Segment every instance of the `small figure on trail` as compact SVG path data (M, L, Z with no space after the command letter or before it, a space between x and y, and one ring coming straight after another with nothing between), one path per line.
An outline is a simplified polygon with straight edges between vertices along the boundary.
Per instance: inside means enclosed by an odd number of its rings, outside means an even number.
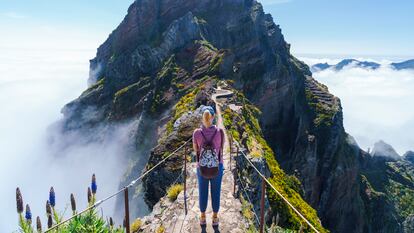
M206 214L205 216L208 200L208 188L210 183L211 191L211 198L213 213L212 223L213 227L217 227L219 223L218 214L220 206L220 200L221 186L224 167L223 166L223 157L224 135L223 130L218 128L213 122L215 118L215 110L210 106L206 106L202 108L202 123L201 127L195 130L193 134L193 148L196 153L197 167L197 172L199 191L199 207L201 212L200 223L202 227L206 226Z

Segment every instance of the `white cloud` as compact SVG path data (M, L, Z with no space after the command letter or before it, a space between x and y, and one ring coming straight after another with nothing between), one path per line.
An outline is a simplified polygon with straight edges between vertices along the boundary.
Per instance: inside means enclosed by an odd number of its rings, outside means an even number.
M43 223L46 223L44 207L50 186L54 186L57 196L57 208L62 211L68 206L70 193L74 193L77 200L78 208L84 208L86 204L86 189L90 182L91 173L96 173L98 181L98 198L102 198L117 189L127 163L122 155L126 153L127 145L129 141L130 124L120 125L104 138L102 143L85 143L82 139L82 135L75 135L76 140L70 140L71 146L64 150L59 147L52 146L48 140L50 133L56 133L50 125L61 118L60 111L64 104L78 96L86 87L86 81L88 77L88 59L93 56L95 50L79 51L51 50L22 50L0 49L0 158L0 205L2 209L0 213L0 232L11 232L17 230L17 219L15 199L15 189L18 185L22 190L24 202L30 204L34 217L40 216ZM115 201L111 201L103 205L105 217L113 213ZM59 142L64 143L73 138L61 137Z
M107 38L107 32L90 32L64 26L60 27L56 27L52 25L44 24L40 24L28 22L28 23L6 24L0 22L0 31L8 32L0 37L0 47L4 48L33 49L87 49L96 48Z
M22 19L27 18L27 16L16 12L6 12L2 14L3 16L14 19Z
M411 106L414 101L414 70L409 70L397 71L387 66L390 61L383 59L377 60L360 58L360 60L370 60L383 64L382 68L375 70L370 70L353 67L347 67L341 71L326 70L314 74L315 78L327 85L332 93L341 98L344 114L344 124L347 131L355 137L360 146L364 149L371 148L375 142L381 139L389 143L396 149L398 153L402 154L409 150L414 150L414 137L412 136L414 131L414 108ZM335 65L338 59L321 59L303 58L308 64L312 64L323 61Z

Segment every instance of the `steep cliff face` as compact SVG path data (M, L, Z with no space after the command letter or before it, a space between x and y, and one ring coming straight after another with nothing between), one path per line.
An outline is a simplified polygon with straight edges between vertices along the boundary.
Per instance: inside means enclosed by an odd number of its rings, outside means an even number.
M273 164L272 176L280 175L288 185L289 192L307 210L318 224L316 209L323 226L334 232L403 232L404 226L412 223L413 208L404 208L404 215L397 206L396 193L380 191L383 184L375 185L377 177L369 175L373 170L388 180L393 177L389 172L390 165L385 162L379 163L389 168L378 169L378 161L360 149L344 129L340 100L329 93L327 87L312 78L308 67L290 54L290 45L286 43L280 29L269 14L264 13L261 4L254 0L137 0L131 5L125 18L98 50L96 57L91 60L90 87L77 99L66 105L63 111L65 118L63 129L67 132L77 130L88 132L93 139L93 129L102 124L127 121L136 118L141 119L136 131L141 133L131 137L137 146L131 165L121 185L162 159L164 154L172 149L191 135L193 124L180 124L180 120L189 111L194 111L203 103L207 103L210 87L220 80L227 80L259 114L255 114L253 125L259 133L254 135L265 140L261 143L267 164ZM180 167L173 160L149 177L143 183L145 200L150 208L163 196L166 188L177 178ZM289 212L287 206L277 206L278 211L285 210L284 223L295 229L299 224ZM406 181L398 179L398 185L413 190ZM397 161L397 165L408 169L411 165ZM394 173L397 177L401 172L394 169ZM135 197L143 194L137 189ZM277 205L277 200L273 198L272 204ZM308 202L310 206L304 205L303 200Z

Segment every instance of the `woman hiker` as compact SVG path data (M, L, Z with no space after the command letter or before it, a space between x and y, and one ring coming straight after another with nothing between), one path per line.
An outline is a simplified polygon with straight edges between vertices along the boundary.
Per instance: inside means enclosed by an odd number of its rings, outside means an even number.
M195 130L193 134L193 148L196 153L198 185L199 189L199 207L201 212L200 223L201 227L206 226L206 211L208 200L208 195L209 183L211 188L211 199L213 212L212 221L213 227L217 227L219 223L218 213L220 206L220 196L222 179L224 167L223 166L223 157L224 135L224 131L212 123L215 117L215 110L210 106L206 106L202 108L202 123L201 127Z

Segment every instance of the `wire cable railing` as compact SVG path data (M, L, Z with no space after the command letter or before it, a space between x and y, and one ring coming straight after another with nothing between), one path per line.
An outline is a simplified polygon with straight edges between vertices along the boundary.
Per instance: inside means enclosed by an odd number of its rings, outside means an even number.
M239 150L241 144L233 139L232 140L236 145L237 149L237 153L243 155L243 158L246 159L249 164L257 173L261 178L262 180L262 187L261 206L261 210L260 225L259 223L260 228L260 232L263 232L264 227L264 202L265 184L269 185L282 200L301 218L309 227L317 233L319 233L319 232L296 208L290 203L288 199L283 196L276 188L266 177L253 163L248 157L246 153L243 150ZM242 182L238 182L243 186ZM252 204L250 200L249 198L250 205L251 204ZM245 188L243 187L244 192ZM237 168L237 164L236 162L236 166ZM255 216L257 216L256 213Z
M93 204L87 208L73 215L67 219L60 222L54 225L50 228L45 231L46 232L50 232L69 222L71 220L89 211L94 209L103 203L116 196L124 192L125 192L125 204L126 210L125 212L126 216L125 218L127 222L126 224L127 232L129 232L129 212L128 207L129 209L128 198L128 189L133 186L139 181L142 179L174 155L189 143L192 139L193 138L190 138L187 140L179 147L168 155L155 165L146 171L138 177L130 182L130 183L121 189L114 193L102 199L97 201Z
M255 220L257 225L261 224L260 223L260 222L259 218L254 210L254 206L253 203L250 198L246 190L246 188L243 184L243 183L240 178L239 176L240 183L239 181L240 185L241 183L242 190L244 193L247 199L247 200L253 209L252 214L253 212L254 218Z

